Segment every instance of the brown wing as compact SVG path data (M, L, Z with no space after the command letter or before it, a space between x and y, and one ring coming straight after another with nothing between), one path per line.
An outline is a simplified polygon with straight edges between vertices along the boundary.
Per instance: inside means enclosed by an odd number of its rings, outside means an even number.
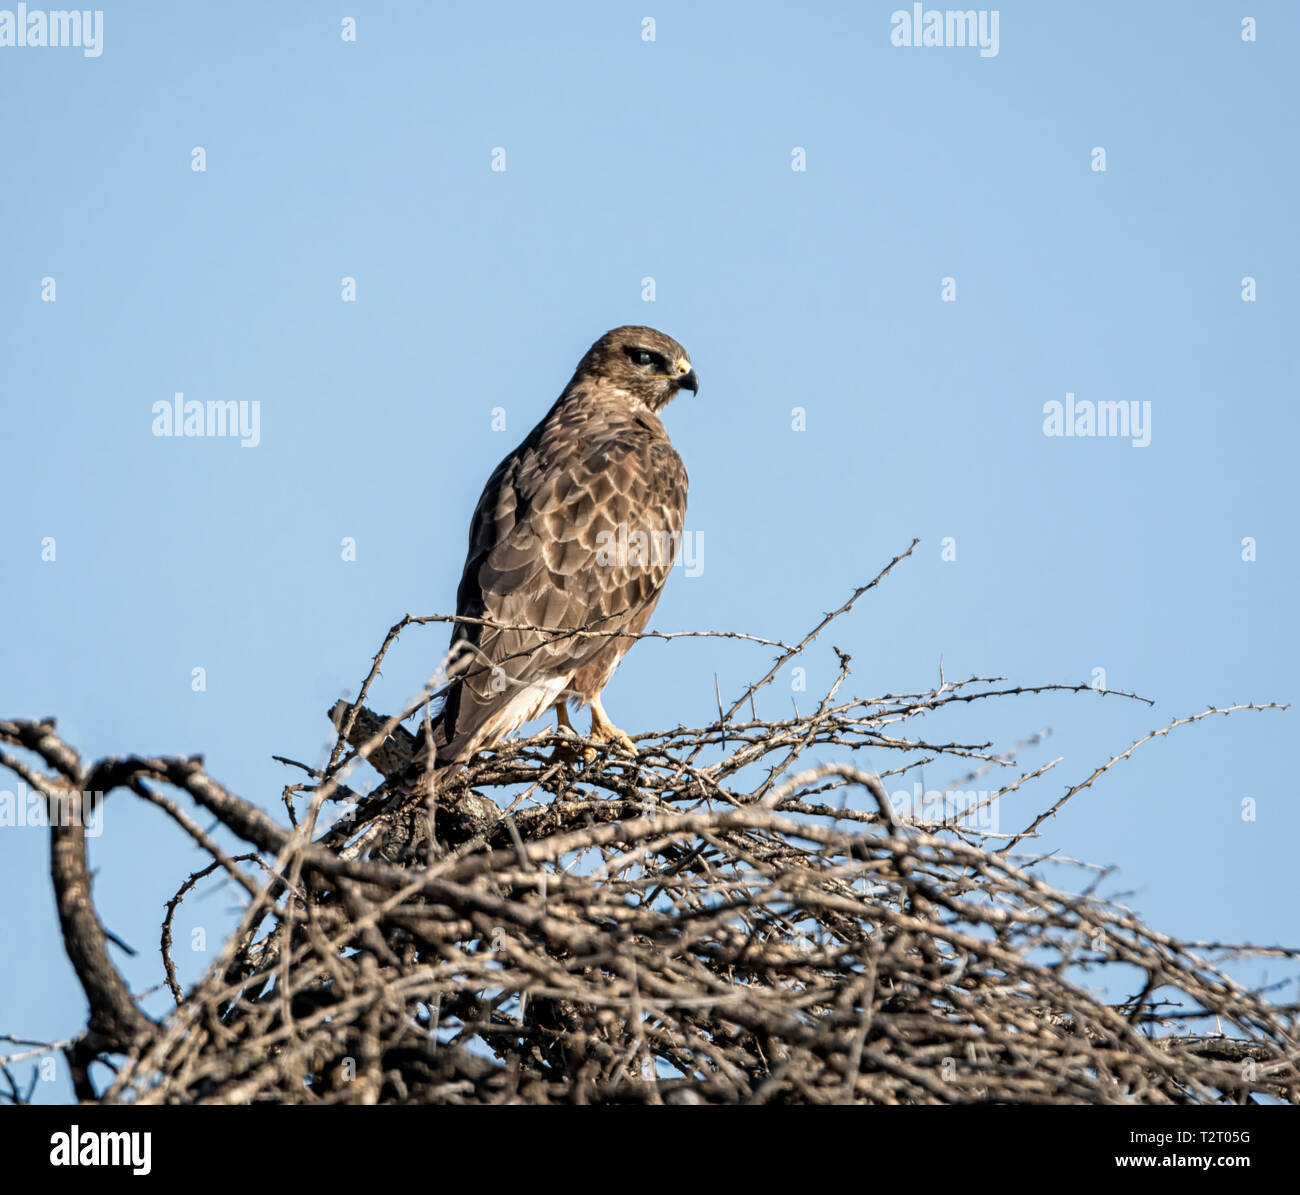
M517 627L611 631L641 629L668 576L683 525L687 486L686 471L656 416L646 412L636 415L573 398L560 402L488 481L471 523L467 560L458 593L458 613ZM473 662L463 680L450 691L443 711L438 761L457 761L515 727L494 725L509 703L531 685L561 677L566 685L578 670L612 647L610 637L550 635L534 630L458 626L451 641L473 648ZM610 670L631 641L621 640Z

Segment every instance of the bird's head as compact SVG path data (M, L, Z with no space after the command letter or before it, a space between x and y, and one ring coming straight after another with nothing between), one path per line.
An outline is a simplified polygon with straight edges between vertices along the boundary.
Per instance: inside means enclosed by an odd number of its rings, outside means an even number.
M669 336L646 326L623 326L607 332L594 343L580 362L570 386L585 381L596 381L617 391L625 392L631 401L641 403L655 412L671 401L681 389L698 390L698 378L684 348Z

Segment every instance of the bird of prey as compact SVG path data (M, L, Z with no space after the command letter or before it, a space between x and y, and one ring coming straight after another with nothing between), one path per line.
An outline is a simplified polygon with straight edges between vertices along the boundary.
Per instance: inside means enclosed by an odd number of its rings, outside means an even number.
M483 623L457 623L452 636L446 700L414 761L425 769L443 773L554 708L560 728L570 729L568 702L591 708L591 738L637 753L633 742L608 719L600 696L624 654L649 621L671 569L683 527L688 485L687 472L658 414L682 390L698 391L697 375L684 348L669 336L645 326L623 326L605 333L587 351L557 401L521 443L493 470L470 523L467 555L457 597L457 614Z

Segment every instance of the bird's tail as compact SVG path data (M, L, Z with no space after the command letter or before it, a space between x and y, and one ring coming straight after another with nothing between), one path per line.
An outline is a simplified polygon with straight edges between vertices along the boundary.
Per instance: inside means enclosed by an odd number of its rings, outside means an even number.
M440 711L430 716L427 731L423 722L414 733L399 723L385 734L386 718L364 707L355 710L347 701L338 701L329 712L329 718L340 732L346 731L348 743L359 750L365 749L368 762L387 780L405 782L431 770L440 773L447 771L449 765L459 766L462 761L448 758L443 716Z

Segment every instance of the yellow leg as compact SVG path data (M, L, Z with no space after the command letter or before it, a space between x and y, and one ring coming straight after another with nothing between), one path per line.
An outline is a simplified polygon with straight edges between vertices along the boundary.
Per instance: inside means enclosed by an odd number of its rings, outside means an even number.
M611 722L598 696L591 698L592 721L591 738L603 742L611 742L616 744L631 756L636 757L638 753L636 746L630 737Z
M580 753L577 748L561 743L554 748L551 757L552 762L575 763L580 756L589 762L595 758L597 753L594 748L586 747ZM568 731L575 739L579 737L569 718L566 698L561 697L554 705L557 718L557 727L561 732Z

